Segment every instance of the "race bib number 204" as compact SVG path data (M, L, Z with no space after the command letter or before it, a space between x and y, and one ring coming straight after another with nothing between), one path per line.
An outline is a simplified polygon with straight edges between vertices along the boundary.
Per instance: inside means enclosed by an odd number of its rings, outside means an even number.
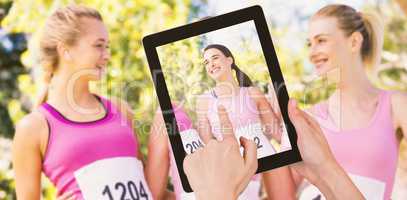
M96 161L74 172L75 178L85 200L147 200L152 199L152 197L144 177L142 163L136 157L119 157L115 158L112 158Z

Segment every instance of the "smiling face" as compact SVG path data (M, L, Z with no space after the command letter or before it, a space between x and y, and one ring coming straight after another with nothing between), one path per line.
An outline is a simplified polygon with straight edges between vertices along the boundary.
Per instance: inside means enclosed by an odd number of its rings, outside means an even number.
M233 63L233 58L231 57L227 57L219 50L215 48L209 48L211 49L207 49L204 53L204 61L203 63L205 66L206 71L210 77L216 81L220 81L225 79L227 75L231 75L232 71L231 66Z
M316 17L311 20L309 27L308 41L309 51L309 58L311 62L315 67L318 75L323 75L340 67L346 65L347 59L349 59L351 50L349 47L349 39L345 35L343 31L339 29L336 18L330 17Z
M75 44L67 48L68 56L63 54L64 58L64 62L68 62L70 67L72 65L72 70L76 72L80 72L83 70L84 74L84 78L88 80L100 80L105 73L107 64L110 58L109 43L108 32L103 22L97 19L86 17L84 17L80 19L81 21L81 34Z

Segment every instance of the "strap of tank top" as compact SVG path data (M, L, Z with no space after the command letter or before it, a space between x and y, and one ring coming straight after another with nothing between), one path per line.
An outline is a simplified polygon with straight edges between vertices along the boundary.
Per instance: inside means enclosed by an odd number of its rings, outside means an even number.
M95 96L99 99L106 109L106 112L108 112L108 114L115 113L116 109L116 107L114 107L114 106L111 102L111 101L106 98L102 96L100 96L95 94Z
M103 118L93 121L85 122L81 122L73 121L67 118L61 113L49 104L45 102L41 105L39 109L41 113L45 115L46 119L51 123L55 121L57 121L70 124L79 125L91 125L96 123L100 123L111 118L112 111L112 107L109 101L104 98L97 95L94 95L103 106L106 112Z
M210 92L212 97L216 99L219 97L217 96L214 89L212 89L211 92Z
M51 113L53 112L51 107L50 107L45 103L42 104L36 109L40 112L40 114L41 112L48 121L48 118L52 117L52 114Z

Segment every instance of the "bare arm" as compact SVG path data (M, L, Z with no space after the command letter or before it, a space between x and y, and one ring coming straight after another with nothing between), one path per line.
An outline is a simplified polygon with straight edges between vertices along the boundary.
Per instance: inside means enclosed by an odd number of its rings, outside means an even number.
M393 120L396 128L400 128L403 134L404 139L407 141L407 93L406 93L399 92L392 95L392 106Z
M31 113L23 118L17 125L12 147L12 155L13 168L15 175L16 193L18 199L40 199L41 191L41 178L42 162L41 147L44 142L41 141L41 136L48 136L48 129L46 120L42 117L40 113Z
M250 96L255 102L259 113L260 119L264 128L265 128L265 134L266 136L270 136L270 135L279 142L280 142L281 138L280 121L278 117L277 117L265 96L259 89L255 87L251 87L249 90Z
M148 146L148 155L146 169L146 178L150 189L154 199L163 199L166 195L167 177L168 177L170 161L169 152L168 138L166 129L164 121L161 112L156 112L150 131Z
M197 115L197 129L201 138L205 144L212 138L211 127L208 118L207 119L208 104L207 100L206 100L204 95L198 97L196 102L195 111Z
M270 171L263 173L263 180L268 199L295 199L295 186L292 178L290 172L289 168L286 166L280 168L274 169Z

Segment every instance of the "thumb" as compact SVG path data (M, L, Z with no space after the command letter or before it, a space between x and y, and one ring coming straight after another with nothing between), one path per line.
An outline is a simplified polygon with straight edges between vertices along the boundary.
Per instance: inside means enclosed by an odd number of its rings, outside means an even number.
M295 118L295 115L298 114L298 109L297 111L298 107L297 109L298 104L296 100L294 99L289 99L288 106L288 112L290 119L294 120L292 119Z
M243 180L239 186L239 190L240 192L244 190L244 189L250 181L251 177L252 178L256 171L258 167L257 154L257 147L254 141L247 139L243 137L240 137L240 142L244 149L243 155L244 163L244 171L245 177L244 175Z
M301 111L298 107L297 104L296 100L292 99L289 100L288 109L289 117L293 124L296 130L298 135L302 135L301 134L303 131L300 130L305 130L308 126L307 121L303 115Z
M245 166L247 167L249 172L253 171L253 174L257 169L257 163L258 165L257 158L257 146L253 140L248 139L244 137L240 137L240 142L244 149L243 156L245 162Z

